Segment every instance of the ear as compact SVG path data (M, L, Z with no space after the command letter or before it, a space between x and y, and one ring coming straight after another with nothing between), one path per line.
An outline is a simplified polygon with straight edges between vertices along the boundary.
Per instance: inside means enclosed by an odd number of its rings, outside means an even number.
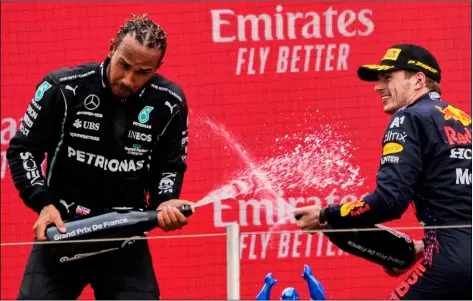
M115 49L116 44L114 39L111 39L109 46L108 55L109 58L111 59L116 48Z
M417 72L415 76L414 77L416 81L414 85L415 89L422 89L425 85L426 77L424 73L422 72Z

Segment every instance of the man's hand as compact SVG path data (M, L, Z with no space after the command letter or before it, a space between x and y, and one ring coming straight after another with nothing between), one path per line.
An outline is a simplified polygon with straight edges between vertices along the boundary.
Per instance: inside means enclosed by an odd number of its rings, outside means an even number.
M172 199L162 203L158 206L157 210L162 210L158 214L158 224L160 228L166 232L175 230L180 229L185 225L187 225L188 221L186 217L176 208L183 205L193 205L193 202L187 201L186 200Z
M414 241L415 254L415 258L413 264L418 261L418 260L424 256L424 244L422 240L418 240L420 241ZM392 277L398 277L408 271L412 266L411 264L411 266L405 269L401 270L394 268L390 269L386 268L384 268L385 273Z
M60 232L65 233L66 229L64 222L62 221L60 213L54 205L48 205L43 208L40 213L33 227L33 231L34 231L38 240L43 241L47 240L45 233L46 227L51 224L55 224L57 228Z
M307 206L305 207L296 208L293 215L297 216L299 215L302 217L297 221L296 225L302 229L303 230L318 230L324 228L325 225L321 225L320 222L320 216L321 208L318 206Z

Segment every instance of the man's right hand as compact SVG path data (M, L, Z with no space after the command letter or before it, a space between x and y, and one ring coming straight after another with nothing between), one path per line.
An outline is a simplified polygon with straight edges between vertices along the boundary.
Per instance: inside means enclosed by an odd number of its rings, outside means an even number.
M166 232L175 230L180 229L188 223L187 218L179 211L178 207L184 205L192 205L195 203L185 200L175 199L171 199L160 204L157 209L158 211L158 224L160 228Z
M55 224L60 232L65 233L66 229L64 222L62 221L60 213L54 205L46 205L41 211L33 227L33 231L34 231L38 240L42 241L46 241L45 231L46 233L46 227L51 224Z

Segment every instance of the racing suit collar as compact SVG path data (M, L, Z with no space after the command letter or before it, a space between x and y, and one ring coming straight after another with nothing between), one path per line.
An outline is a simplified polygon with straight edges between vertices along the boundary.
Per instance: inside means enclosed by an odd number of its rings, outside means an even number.
M420 96L414 101L410 104L405 107L405 108L410 107L424 100L438 100L441 98L439 94L438 93L433 91L430 91Z
M100 69L99 71L101 79L101 83L103 88L107 88L110 89L109 86L109 81L107 75L107 69L110 62L110 58L107 57L100 65Z
M118 99L118 98L114 96L110 87L109 78L108 80L107 73L107 69L109 65L110 61L110 58L107 57L99 66L100 82L102 86L103 89L108 93L110 97Z

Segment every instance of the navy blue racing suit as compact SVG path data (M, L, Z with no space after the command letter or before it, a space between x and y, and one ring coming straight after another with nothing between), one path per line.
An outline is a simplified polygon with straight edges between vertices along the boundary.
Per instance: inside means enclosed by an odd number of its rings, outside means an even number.
M341 205L332 205L322 211L322 219L338 227L368 227L378 223L399 219L413 201L418 221L426 228L424 232L425 256L413 272L391 295L392 299L471 299L472 287L472 264L471 231L472 193L471 180L472 130L471 119L466 113L443 101L437 92L429 92L411 104L398 110L392 117L386 129L382 142L382 155L376 179L376 189L361 200ZM442 228L428 228L428 226L459 226L464 227Z

